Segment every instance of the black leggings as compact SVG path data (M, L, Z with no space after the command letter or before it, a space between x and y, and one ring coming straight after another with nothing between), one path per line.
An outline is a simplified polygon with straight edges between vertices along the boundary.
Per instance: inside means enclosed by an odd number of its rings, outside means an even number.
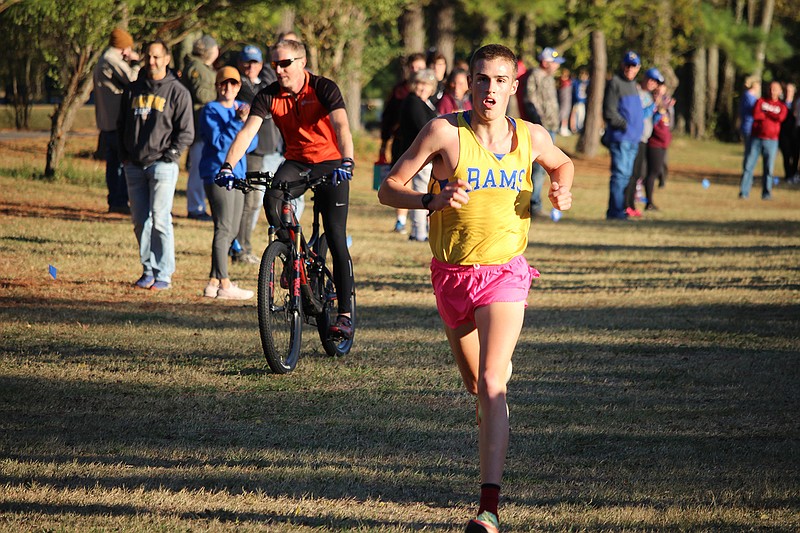
M664 177L665 168L665 164L667 149L663 148L647 146L647 160L648 172L644 184L648 204L652 204L653 200L654 184L656 179Z
M627 185L625 191L625 208L635 208L635 200L637 183L640 179L644 179L647 172L647 166L648 162L647 157L647 144L640 142L636 158L634 163L633 172Z
M354 283L352 263L346 241L346 225L349 203L349 181L344 181L335 187L328 183L320 185L316 188L314 199L314 209L320 212L327 243L330 249L333 262L333 275L336 286L339 313L351 313L350 296ZM314 164L286 160L275 173L275 181L290 182L299 180L301 172L311 169L311 177L328 175L341 165L341 159ZM267 190L264 199L264 207L269 225L280 228L283 191ZM305 186L300 185L290 189L291 195L296 198L305 192Z

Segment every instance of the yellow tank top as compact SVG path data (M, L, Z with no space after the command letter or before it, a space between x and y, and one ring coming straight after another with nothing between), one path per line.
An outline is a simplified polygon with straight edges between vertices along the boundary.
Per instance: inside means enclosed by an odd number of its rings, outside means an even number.
M530 223L530 201L532 190L531 173L532 165L530 132L525 125L518 126L513 119L506 117L514 128L517 141L514 151L499 157L482 146L465 118L465 112L457 113L459 144L459 160L453 176L447 180L437 180L433 175L429 184L429 191L435 194L449 181L463 180L470 183L469 202L460 209L449 208L433 213L430 218L429 243L434 257L443 262L460 265L485 264L490 265L506 263L524 252L527 246Z

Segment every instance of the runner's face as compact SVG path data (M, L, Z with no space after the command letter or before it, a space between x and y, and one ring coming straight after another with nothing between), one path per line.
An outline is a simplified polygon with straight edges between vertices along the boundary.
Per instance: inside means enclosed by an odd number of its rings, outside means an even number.
M271 56L272 62L276 63L285 60L293 60L290 65L284 68L277 64L275 69L279 84L282 88L294 91L301 89L305 79L305 74L306 58L289 48L277 48L272 51Z
M516 93L518 83L514 74L514 65L509 61L502 59L482 60L474 64L470 86L473 95L472 100L474 110L487 119L491 119L505 115L510 96Z

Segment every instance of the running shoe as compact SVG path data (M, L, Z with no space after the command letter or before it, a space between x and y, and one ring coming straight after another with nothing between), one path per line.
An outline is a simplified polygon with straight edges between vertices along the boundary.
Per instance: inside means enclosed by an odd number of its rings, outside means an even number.
M499 533L499 521L496 515L489 511L484 511L474 519L470 520L466 528L465 533Z

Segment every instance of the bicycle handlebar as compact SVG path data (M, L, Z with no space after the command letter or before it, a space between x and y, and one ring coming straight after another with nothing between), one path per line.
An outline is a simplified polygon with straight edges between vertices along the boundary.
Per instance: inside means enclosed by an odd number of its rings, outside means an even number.
M246 192L260 188L271 190L287 191L297 186L303 185L307 189L314 190L318 185L331 182L331 175L323 175L315 177L310 177L310 168L300 173L301 179L290 181L274 181L274 174L270 172L252 171L245 173L245 179L241 180L234 180L233 187Z

